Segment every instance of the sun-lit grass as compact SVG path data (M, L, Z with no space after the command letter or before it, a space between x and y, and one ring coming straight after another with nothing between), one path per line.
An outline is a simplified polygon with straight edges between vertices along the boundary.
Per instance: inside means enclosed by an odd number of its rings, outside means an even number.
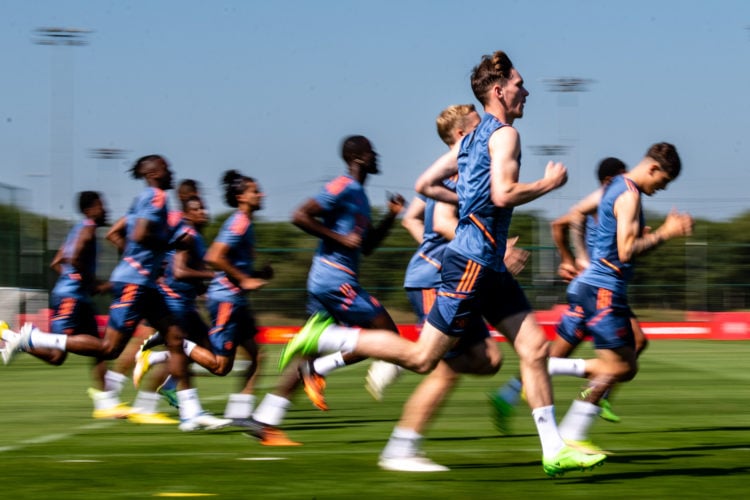
M300 395L284 424L289 436L304 443L300 448L265 448L236 428L206 433L182 433L172 426L139 426L123 421L92 421L90 403L84 391L88 385L88 361L72 356L66 366L54 369L24 355L3 370L0 397L1 498L109 499L158 498L167 495L212 495L205 498L295 498L299 499L400 498L460 499L502 498L745 498L750 474L750 415L748 411L750 342L655 341L643 357L640 375L615 395L614 406L623 419L619 425L598 421L593 430L594 441L615 453L603 467L587 473L572 473L557 479L546 478L541 469L539 443L527 408L519 408L512 436L498 436L491 423L485 393L507 379L516 369L516 359L505 343L506 365L495 378L466 377L431 427L423 448L432 459L451 468L448 473L416 474L384 472L377 468L377 458L399 414L401 405L420 377L409 373L391 388L384 403L373 402L362 386L367 362L330 376L328 397L332 410L323 414ZM196 377L205 408L221 413L227 394L240 383L234 378ZM578 379L560 378L555 381L558 418L564 412L580 384ZM274 383L278 347L269 347L261 394ZM125 398L134 396L129 387Z

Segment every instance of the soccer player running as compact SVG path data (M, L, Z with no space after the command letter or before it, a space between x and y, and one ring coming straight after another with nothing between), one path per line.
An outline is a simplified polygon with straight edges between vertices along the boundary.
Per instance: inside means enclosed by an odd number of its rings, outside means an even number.
M203 321L197 308L196 298L203 294L206 288L204 284L213 277L213 271L207 269L204 260L206 245L201 232L208 221L208 216L200 197L194 195L181 201L182 210L178 212L181 216L179 222L170 222L176 231L175 238L181 238L182 242L180 248L172 248L166 255L163 275L157 281L159 290L164 297L165 302L189 340L200 342L209 347L208 336L208 328ZM157 373L141 386L141 381L147 371L155 365L166 363L169 357L169 351L153 351L153 347L161 343L155 334L146 341L143 347L135 356L136 362L133 372L133 384L140 389L133 405L134 409L128 417L129 421L137 423L168 423L172 420L157 411L157 405L161 395L165 393L164 373Z
M307 284L309 313L321 313L341 324L383 329L395 338L398 334L397 327L385 308L359 284L359 262L362 254L368 255L373 252L386 236L396 217L403 208L404 200L400 195L393 195L388 202L388 211L377 226L372 226L369 200L363 188L369 175L379 173L377 155L370 141L365 136L355 135L344 139L341 150L342 158L347 166L347 173L329 181L318 195L305 201L293 214L293 223L305 231L319 238L320 242L309 272ZM346 350L337 350L333 354L312 360L304 360L297 366L292 366L281 375L275 391L266 395L253 415L253 419L262 425L256 433L264 445L284 445L299 444L288 440L278 428L291 403L290 398L302 383L306 393L317 407L326 410L327 406L322 392L325 386L325 376L337 368L360 361L363 357L350 355Z
M641 202L642 194L650 196L663 189L678 176L681 170L681 161L673 144L661 142L651 146L642 160L630 171L614 178L604 191L598 207L596 237L590 264L568 288L569 309L558 326L558 333L565 338L575 338L578 329L593 335L597 358L585 360L550 358L550 365L556 365L558 373L574 374L580 372L590 380L560 423L560 433L566 441L580 443L581 449L597 449L589 443L588 434L593 421L600 412L599 401L616 383L631 380L638 371L636 346L627 298L627 287L633 276L635 258L674 238L692 234L693 221L689 214L670 211L660 228L646 232Z
M165 252L169 249L171 236L167 220L167 190L172 188L172 173L166 160L160 155L148 155L139 159L131 169L134 179L143 179L147 186L133 202L127 221L127 236L123 256L110 277L114 294L104 338L100 339L92 336L69 336L42 332L28 323L21 328L20 334L8 345L12 357L18 349L26 351L36 348L51 348L103 359L114 359L122 352L140 321L145 318L153 326L165 333L166 344L171 354L169 361L170 373L178 381L181 424L192 429L197 427L211 429L225 425L224 421L203 412L196 390L190 386L190 377L187 368L187 358L183 352L184 334L169 311L161 295L156 288L156 279L159 275ZM117 397L106 390L100 395L102 399Z
M500 368L502 357L496 341L490 337L486 324L479 317L474 326L419 384L404 406L401 418L395 427L379 460L380 467L387 470L417 472L430 472L445 471L449 469L432 461L419 450L425 428L457 383L461 374L492 375ZM424 221L422 243L407 267L405 284L410 301L417 315L420 330L435 299L440 282L440 273L442 254L449 241L453 239L458 221L457 206L418 196L421 203L421 213L412 209L414 202L404 217L404 226L417 226L412 218ZM446 108L437 119L438 133L450 148L465 135L471 132L481 120L473 105L459 105ZM517 272L523 269L528 253L520 249L508 248L505 255L506 266L511 267ZM450 188L455 189L455 177L445 183ZM368 379L372 387L382 387L373 380Z
M110 283L96 280L97 257L99 245L96 234L97 229L107 224L107 213L100 193L93 191L81 191L78 196L79 209L84 218L72 227L49 266L60 275L50 295L50 306L53 311L50 326L53 333L65 335L81 335L99 336L95 309L92 299L93 295L107 291ZM58 366L63 364L67 357L67 353L58 349L44 348L34 348L27 352L50 364ZM117 418L122 417L128 412L123 405L108 407L96 406L96 401L93 414L94 418ZM95 389L104 389L107 366L105 359L94 359L92 374ZM7 358L11 355L9 351L4 351L3 355Z
M142 321L134 333L131 339L115 361L112 369L108 370L105 376L105 391L113 391L118 397L129 380L128 374L133 374L137 366L137 362L143 351L164 343L164 337L161 332L149 325L147 321ZM167 220L173 239L186 236L182 230L183 220L183 208L186 201L193 196L199 196L199 183L193 179L185 179L179 182L176 191L180 209L168 211ZM168 375L168 366L164 365L159 374L152 374L152 376L164 379L164 383L158 387L158 391L171 407L179 407L176 395L176 381ZM127 214L114 223L105 237L118 249L122 255L127 239ZM128 415L129 420L139 423L154 423L158 424L173 423L166 415L141 413L136 411ZM139 410L144 410L153 406L151 400ZM166 254L164 268L168 265L167 260L174 249ZM98 395L95 391L89 393L95 401ZM137 401L138 405L146 401ZM139 383L133 384L138 387Z
M478 319L483 317L511 341L519 357L522 376L526 384L527 398L542 444L544 472L552 476L575 470L587 469L605 462L606 455L585 453L568 446L563 442L556 424L550 380L546 368L548 345L544 332L535 319L524 293L504 264L507 234L513 208L531 201L563 185L567 179L567 171L561 163L548 162L543 178L530 183L519 183L520 153L520 136L512 126L515 120L522 117L526 98L529 94L520 75L503 51L484 56L473 70L471 80L472 90L484 107L485 115L477 128L428 169L417 182L417 190L426 195L454 203L458 195L460 216L455 238L448 246L443 257L442 282L438 295L417 342L411 342L382 330L363 330L332 325L319 315L314 316L288 345L282 354L281 365L286 366L294 356L334 351L348 351L355 355L372 357L392 362L419 373L429 373ZM453 193L442 185L442 180L459 172L457 193Z
M560 254L561 261L558 267L558 275L567 282L574 281L578 274L589 266L591 253L595 242L597 221L596 214L604 190L615 176L626 173L626 165L619 159L610 157L602 160L597 167L597 175L600 187L575 204L568 212L554 220L551 224L553 240ZM496 428L505 435L510 432L510 419L520 398L522 387L520 376L512 378L503 386L489 396ZM566 328L566 333L558 334L550 345L550 357L565 358L571 354L585 337L585 328ZM637 356L645 349L648 342L635 315L631 313L631 325L633 330ZM619 422L620 418L612 411L608 399L604 398L599 402L601 409L600 417L611 422ZM548 364L548 371L551 376L558 375L556 363ZM578 316L566 316L567 321ZM583 376L582 371L578 371L577 376ZM582 360L578 366L582 368Z
M410 260L405 273L404 287L408 298L417 317L417 328L420 330L433 303L439 286L442 254L449 240L453 238L457 221L455 214L455 205L445 204L440 208L447 215L435 217L435 208L437 201L419 194L412 199L402 219L402 225L420 245ZM474 129L481 119L473 104L450 105L440 113L436 121L438 134L445 144L450 148L459 140ZM370 366L366 380L366 389L377 400L382 400L384 390L400 376L402 367L376 359ZM445 181L450 188L455 190L455 177Z
M213 325L208 333L208 344L199 345L190 340L186 341L185 354L215 375L226 376L232 371L238 346L242 346L248 353L250 362L246 372L240 392L231 394L223 416L228 419L246 419L250 417L254 403L254 386L259 364L259 349L256 341L257 325L246 292L261 289L274 276L270 263L259 269L255 268L255 242L254 213L262 208L265 195L256 180L235 170L229 170L223 173L224 198L227 205L236 209L224 222L217 236L206 252L205 260L215 271L207 292L208 306Z

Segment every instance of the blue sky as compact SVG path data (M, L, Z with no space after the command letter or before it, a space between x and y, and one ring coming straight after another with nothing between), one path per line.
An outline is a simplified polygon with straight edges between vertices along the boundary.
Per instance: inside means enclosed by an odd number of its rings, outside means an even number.
M501 48L509 54L531 91L524 118L516 122L523 141L522 181L539 178L549 157L536 154L535 145L564 144L570 149L558 158L570 168L568 185L524 207L555 216L597 186L593 171L600 158L616 155L633 166L653 141L675 143L683 160L683 175L666 191L645 202L647 209L666 213L672 206L712 220L724 220L750 209L750 139L750 3L745 0L689 1L473 1L469 3L419 0L339 1L106 1L44 1L6 0L0 3L0 45L3 49L0 85L0 182L30 189L29 206L37 210L68 214L75 190L103 190L117 216L142 186L124 173L135 158L154 152L168 157L178 178L193 177L202 183L211 212L225 211L219 187L220 173L231 167L258 178L267 194L265 218L282 221L300 203L345 168L338 155L340 139L352 133L369 136L381 157L382 175L370 178L367 186L372 205L383 205L387 189L412 197L415 177L444 149L433 126L436 115L448 104L474 102L468 74L482 55ZM53 47L33 44L33 29L48 26L90 29L87 46ZM546 82L561 77L589 78L588 92L569 94L551 92ZM94 160L88 151L101 147L125 149L128 155L122 160Z

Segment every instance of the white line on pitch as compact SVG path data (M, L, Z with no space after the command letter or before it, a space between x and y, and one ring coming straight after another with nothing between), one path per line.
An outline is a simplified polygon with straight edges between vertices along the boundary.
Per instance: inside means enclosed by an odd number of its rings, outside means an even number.
M115 423L112 421L100 422L96 422L77 427L73 432L65 433L60 433L44 435L24 440L15 445L6 446L0 447L0 452L15 451L36 444L43 444L58 441L72 437L82 431L95 430L111 426Z

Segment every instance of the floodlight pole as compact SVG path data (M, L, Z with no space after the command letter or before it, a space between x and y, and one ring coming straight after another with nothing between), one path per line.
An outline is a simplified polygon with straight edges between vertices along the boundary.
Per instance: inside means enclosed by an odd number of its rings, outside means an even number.
M50 64L51 68L50 79L51 97L50 120L50 163L49 167L50 191L48 195L48 215L55 214L64 218L72 218L74 214L73 206L74 184L73 154L74 142L73 122L74 100L73 89L72 58L67 64L52 57ZM32 42L37 45L59 47L74 47L87 45L90 30L78 28L54 27L41 27L33 30ZM60 74L64 69L66 73L67 78L61 78ZM59 51L54 52L59 56Z
M89 148L89 158L98 159L96 184L98 189L105 195L105 201L109 201L110 212L116 214L125 213L119 206L119 194L117 189L112 189L106 193L104 187L108 185L115 186L117 181L112 179L109 171L105 167L107 162L121 160L126 158L128 151L124 149L108 147ZM106 175L102 177L102 172L106 172Z

